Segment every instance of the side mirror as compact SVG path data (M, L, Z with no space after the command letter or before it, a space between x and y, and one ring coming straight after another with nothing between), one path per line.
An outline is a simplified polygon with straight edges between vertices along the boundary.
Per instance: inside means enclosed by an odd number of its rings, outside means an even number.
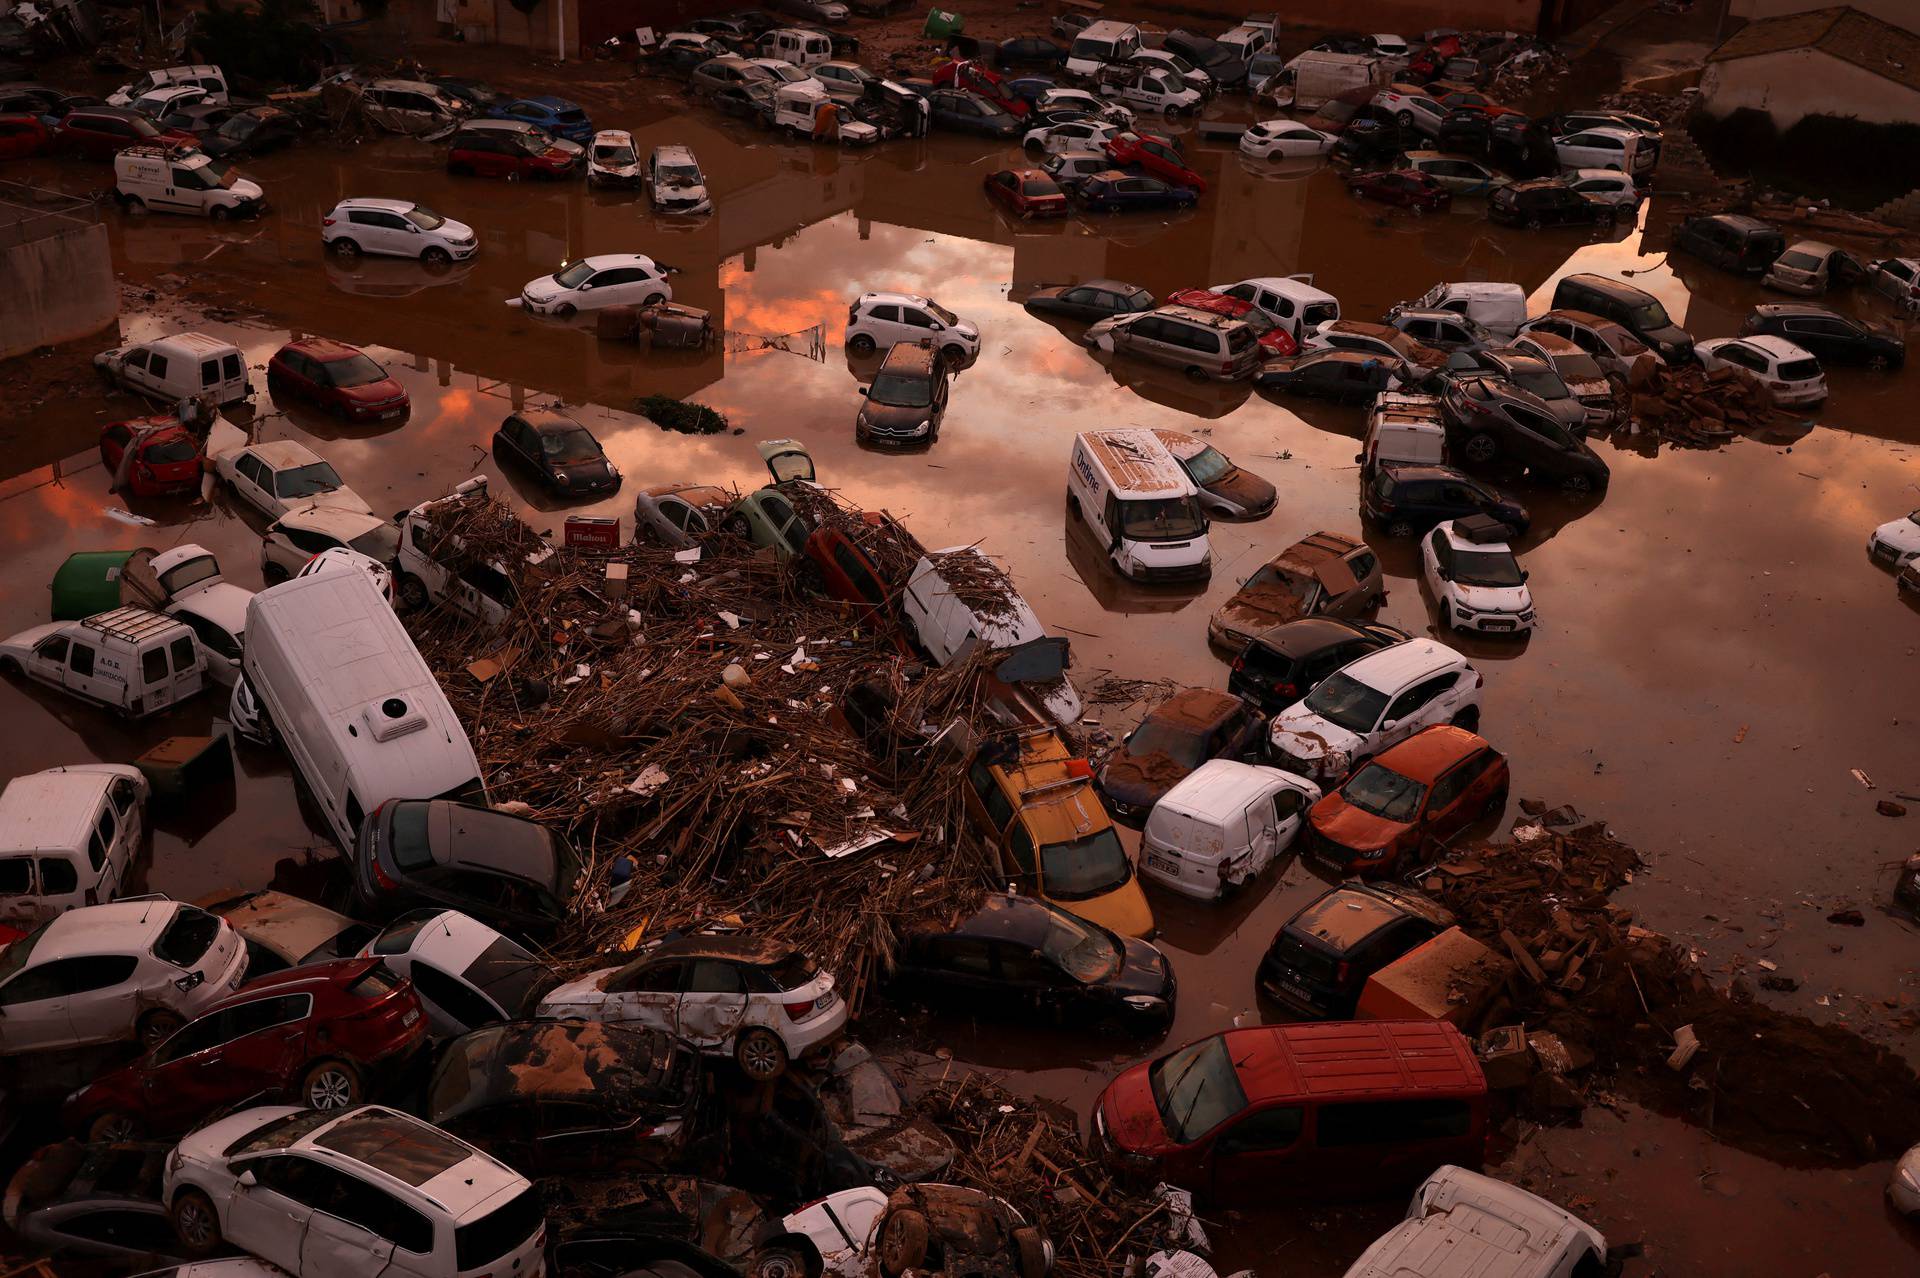
M1523 569L1520 573L1520 578L1523 583L1529 579L1530 575L1528 571Z
M1380 724L1379 731L1384 732L1388 732L1394 730L1400 722L1396 719L1387 719Z
M945 325L939 321L935 321L931 326L932 331L939 332L945 331Z
M1453 572L1448 568L1443 566L1438 568L1438 575L1442 580L1451 581L1453 578Z
M863 397L870 394L870 385L861 385L856 388Z
M251 1188L258 1184L257 1177L250 1168L241 1172L237 1179L238 1186L245 1188Z
M587 291L594 288L594 283L590 280L578 285L579 291Z

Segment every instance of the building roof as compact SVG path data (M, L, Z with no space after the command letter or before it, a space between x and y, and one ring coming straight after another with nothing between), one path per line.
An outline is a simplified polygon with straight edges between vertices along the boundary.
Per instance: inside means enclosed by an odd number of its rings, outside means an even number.
M1920 91L1920 36L1850 7L1833 7L1761 20L1745 26L1708 55L1708 62L1720 62L1804 49L1817 50L1916 91Z

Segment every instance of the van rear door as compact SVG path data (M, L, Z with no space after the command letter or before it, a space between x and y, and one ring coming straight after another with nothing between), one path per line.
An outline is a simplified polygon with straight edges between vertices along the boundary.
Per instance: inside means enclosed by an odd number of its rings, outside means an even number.
M144 708L149 711L178 702L199 692L204 684L204 659L191 631L184 628L172 637L152 640L140 649L138 656L139 667L135 684L138 696L144 698Z

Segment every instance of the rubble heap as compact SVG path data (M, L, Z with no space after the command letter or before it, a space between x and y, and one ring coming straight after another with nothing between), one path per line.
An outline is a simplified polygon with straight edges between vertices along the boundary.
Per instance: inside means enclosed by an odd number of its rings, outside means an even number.
M1660 441L1683 447L1714 447L1747 429L1763 425L1775 411L1771 394L1759 380L1744 370L1727 366L1708 371L1692 366L1677 369L1642 359L1633 364L1628 382L1628 411L1620 428L1630 434L1647 434Z

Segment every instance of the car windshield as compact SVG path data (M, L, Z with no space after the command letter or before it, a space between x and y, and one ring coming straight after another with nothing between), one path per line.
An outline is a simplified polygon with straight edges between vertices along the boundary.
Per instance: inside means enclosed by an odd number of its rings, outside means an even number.
M550 463L577 463L599 459L603 455L594 437L584 427L542 432L540 436L542 454Z
M1778 263L1789 268L1810 272L1818 270L1822 263L1822 258L1813 254L1797 250L1791 250L1782 254L1778 259Z
M0 982L4 982L26 967L35 948L51 923L43 925L23 938L0 950Z
M566 265L551 277L555 282L565 288L576 288L593 276L595 269L586 260L579 260Z
M1140 758L1157 754L1166 755L1188 770L1197 769L1205 760L1205 731L1151 720L1142 724L1124 743L1127 757Z
M229 165L220 160L210 159L207 164L199 169L199 174L204 184L210 189L214 187L231 189L240 178L239 173Z
M1082 899L1119 888L1132 876L1131 864L1112 827L1077 840L1043 845L1040 849L1040 862L1045 892L1049 898L1059 900Z
M188 587L220 575L220 570L214 557L210 555L201 555L162 575L161 584L168 595L177 595Z
M671 185L701 185L703 180L701 172L696 166L688 164L661 165L658 170L659 180Z
M1303 702L1306 709L1346 730L1359 733L1370 731L1378 719L1387 702L1387 694L1364 684L1343 673L1336 673L1321 683Z
M1417 812L1426 788L1423 784L1401 775L1376 761L1369 763L1354 775L1342 789L1341 794L1349 804L1388 821L1410 822Z
M1223 478L1234 470L1233 464L1216 449L1208 444L1200 453L1186 460L1184 464L1189 476L1197 486L1204 486Z
M929 301L926 308L937 318L945 324L951 327L959 324L959 320L956 315L939 304Z
M1315 579L1268 564L1259 569L1244 582L1241 592L1267 595L1284 594L1297 598L1303 606L1309 602L1317 591L1319 584Z
M1662 304L1656 300L1631 308L1630 314L1634 324L1642 330L1658 329L1669 326L1671 322Z
M931 404L931 380L921 375L883 372L876 377L869 391L868 398L876 403L890 406L916 408L926 407Z
M1050 910L1048 931L1039 946L1040 951L1078 982L1090 984L1108 979L1121 970L1122 948L1111 935L1098 927L1063 911Z
M198 456L198 450L190 439L176 437L163 440L149 447L144 454L150 463L181 463L193 460Z
M1126 296L1126 304L1128 309L1135 311L1142 311L1152 309L1155 301L1150 293L1142 288L1134 291Z
M1197 503L1190 497L1119 501L1123 534L1129 539L1143 541L1169 541L1196 537L1204 531L1204 524Z
M309 496L338 489L342 486L339 476L326 461L317 461L299 467L279 472L274 476L274 487L276 495L283 498Z
M1549 360L1563 380L1585 381L1604 380L1605 374L1595 359L1584 352L1552 355Z
M1254 336L1255 340L1278 327L1278 323L1260 309L1249 306L1245 313L1238 317L1247 330Z
M237 141L244 141L250 137L264 121L262 117L248 113L244 113L230 117L220 124L217 131L221 136Z
M333 386L343 388L358 387L385 380L388 375L380 365L364 354L358 354L346 359L330 362L325 365L327 376Z
M1549 369L1522 370L1513 371L1511 378L1515 384L1545 400L1551 401L1568 398L1571 394L1561 377Z
M1456 549L1453 554L1452 572L1454 581L1464 585L1494 587L1512 587L1522 584L1521 569L1512 553L1507 550L1466 550Z
M1191 1045L1153 1063L1147 1073L1154 1100L1168 1134L1182 1144L1191 1143L1244 1109L1248 1102L1222 1034Z
M610 166L628 166L636 163L636 155L631 145L621 144L602 144L594 147L593 158L599 164Z
M422 205L415 205L403 214L406 220L423 230L429 231L437 229L446 224L446 219L434 211Z
M383 523L348 541L349 548L383 563L388 563L397 556L399 547L399 530L394 524Z

